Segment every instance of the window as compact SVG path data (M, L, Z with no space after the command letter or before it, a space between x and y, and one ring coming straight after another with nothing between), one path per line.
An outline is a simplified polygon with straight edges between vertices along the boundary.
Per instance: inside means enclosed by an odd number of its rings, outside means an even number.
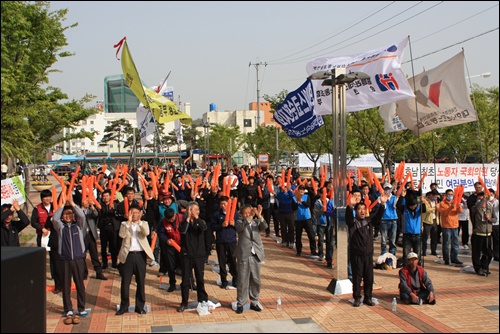
M92 119L90 122L90 125L93 125L94 123L94 121Z
M81 123L81 125L86 125L87 123L87 121L86 120L82 120Z
M244 127L252 127L252 120L250 119L244 119Z

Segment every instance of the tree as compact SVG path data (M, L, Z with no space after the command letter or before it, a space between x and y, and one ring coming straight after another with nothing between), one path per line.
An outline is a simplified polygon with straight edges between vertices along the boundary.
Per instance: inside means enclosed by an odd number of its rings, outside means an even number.
M64 34L66 30L78 26L74 24L66 27L62 25L68 10L64 9L51 12L49 2L43 1L30 2L26 1L14 1L12 2L1 2L1 48L2 52L1 67L1 99L0 103L2 128L1 138L2 144L2 155L6 157L16 157L28 162L34 156L40 156L56 143L75 138L93 138L94 133L82 132L65 136L53 136L62 133L63 128L73 128L82 120L98 111L93 108L85 108L84 104L91 101L94 97L86 94L82 99L62 103L58 102L69 98L58 88L49 85L49 74L59 70L52 68L59 58L69 57L74 54L61 50L68 44Z
M235 152L239 150L243 144L242 139L242 135L240 131L239 126L227 126L219 124L210 127L208 132L210 146L209 149L211 153L220 154L230 154L230 148L232 148L232 152ZM230 143L232 138L232 144Z
M115 120L105 127L104 132L105 133L99 145L104 146L111 141L116 141L118 144L118 152L121 152L121 143L125 143L128 137L127 134L132 133L132 129L131 125L129 121L123 118Z

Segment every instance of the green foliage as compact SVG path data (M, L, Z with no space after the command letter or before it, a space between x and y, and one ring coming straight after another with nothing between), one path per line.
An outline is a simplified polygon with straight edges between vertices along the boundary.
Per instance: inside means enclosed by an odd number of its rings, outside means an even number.
M210 153L215 154L225 154L229 155L232 151L233 154L241 149L242 143L242 135L240 131L239 126L228 126L217 124L208 128L209 132L208 136ZM200 138L204 141L205 137Z
M56 143L70 139L87 137L93 139L93 133L82 132L66 137L60 135L64 128L72 128L97 111L92 108L85 108L84 104L92 100L94 96L86 95L80 100L74 100L63 103L58 102L69 98L60 89L49 85L48 75L59 70L52 68L58 59L74 55L62 49L68 44L64 34L67 29L76 27L76 23L65 28L62 24L67 13L67 9L50 12L49 2L43 1L30 2L26 1L2 1L1 6L1 67L1 89L2 157L15 157L28 162L34 156L41 156Z
M115 120L105 127L104 132L105 134L101 140L99 144L100 146L104 146L112 141L116 141L118 144L118 152L121 152L121 143L126 143L129 137L132 132L132 127L129 121L123 118Z

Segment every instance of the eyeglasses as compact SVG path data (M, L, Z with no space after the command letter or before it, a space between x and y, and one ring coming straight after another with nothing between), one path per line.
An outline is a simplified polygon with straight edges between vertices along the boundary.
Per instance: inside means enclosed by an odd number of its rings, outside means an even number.
M71 212L63 212L62 215L72 215L75 213Z

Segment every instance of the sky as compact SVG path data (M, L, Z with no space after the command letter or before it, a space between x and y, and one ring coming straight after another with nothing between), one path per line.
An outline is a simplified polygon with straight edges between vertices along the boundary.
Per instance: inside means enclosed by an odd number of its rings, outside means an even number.
M289 92L299 88L307 77L306 64L316 58L354 55L387 46L410 36L410 42L404 53L402 70L409 77L434 68L463 50L465 54L466 74L472 82L486 88L499 86L499 1L368 1L240 1L178 1L145 1L123 2L97 1L52 1L50 10L69 9L63 27L78 23L77 27L66 30L67 46L63 49L76 55L57 61L53 68L62 72L49 75L50 85L61 88L71 99L80 99L87 93L96 96L96 100L104 100L104 77L123 73L113 46L125 37L140 77L149 86L158 85L169 73L168 86L174 87L175 102L190 103L192 119L201 118L213 102L219 111L247 110L250 102L257 102L257 87L262 103L265 95L273 97L285 90ZM487 79L479 75L487 72L492 73Z

